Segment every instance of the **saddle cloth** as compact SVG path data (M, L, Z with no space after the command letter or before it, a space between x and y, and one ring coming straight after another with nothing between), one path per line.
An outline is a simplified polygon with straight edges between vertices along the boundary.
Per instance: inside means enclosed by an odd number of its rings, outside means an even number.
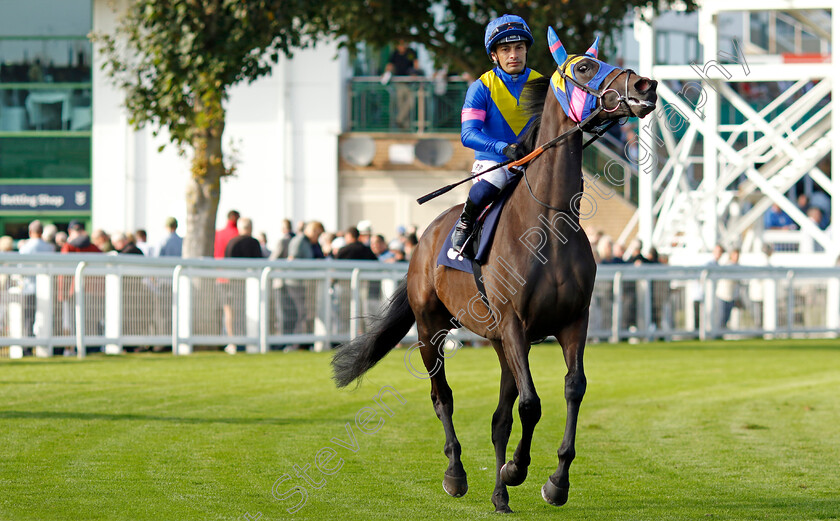
M480 264L484 264L489 254L501 211L522 176L516 176L505 188L495 201L485 209L476 221L475 228L479 230L469 241L465 247L465 252L475 251L475 260ZM457 219L446 237L437 259L437 264L460 270L469 273L474 273L470 258L457 254L452 246L451 237L457 223ZM475 235L479 236L477 242Z

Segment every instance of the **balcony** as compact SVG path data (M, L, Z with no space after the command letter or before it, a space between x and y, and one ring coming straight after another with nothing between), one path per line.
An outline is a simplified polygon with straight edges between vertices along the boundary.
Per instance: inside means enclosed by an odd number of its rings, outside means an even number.
M394 77L383 85L381 76L353 77L348 83L349 111L348 119L350 132L422 133L460 133L460 111L463 104L468 84L462 80L443 81L412 77Z

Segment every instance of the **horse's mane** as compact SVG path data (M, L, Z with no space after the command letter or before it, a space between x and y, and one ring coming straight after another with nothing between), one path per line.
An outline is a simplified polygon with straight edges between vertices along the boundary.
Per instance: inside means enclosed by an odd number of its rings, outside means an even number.
M533 118L520 142L528 153L537 147L537 139L541 124L545 101L549 87L549 78L545 77L541 77L527 82L520 97L520 109Z

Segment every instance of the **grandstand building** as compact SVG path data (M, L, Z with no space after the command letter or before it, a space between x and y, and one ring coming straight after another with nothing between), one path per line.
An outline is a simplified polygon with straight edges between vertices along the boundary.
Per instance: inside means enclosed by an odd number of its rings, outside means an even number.
M705 1L697 13L669 12L648 24L638 19L619 44L624 64L659 81L660 108L650 117L600 141L587 151L583 164L596 192L616 195L597 198L599 209L586 225L626 242L637 236L677 262L699 263L716 242L756 252L763 243L773 244L784 262L833 265L840 251L840 211L838 157L829 152L839 144L840 113L831 109L840 88L840 64L832 60L832 41L840 32L840 21L830 0ZM460 77L436 77L428 66L423 78L395 78L384 84L380 75L387 53L351 60L331 42L281 60L270 77L232 89L224 142L238 153L238 175L223 182L218 226L232 207L253 218L256 230L277 238L281 219L320 219L331 231L368 219L377 233L393 236L398 225L425 225L443 210L464 200L464 190L455 190L420 207L415 198L460 178L471 169L472 155L459 144L459 111L467 85ZM166 216L185 217L184 195L190 165L170 147L159 153L167 137L132 129L120 107L122 96L100 69L101 61L86 34L113 31L118 17L107 0L0 0L0 223L0 233L23 237L28 222L36 217L62 225L77 218L109 231L148 229L151 241L162 235ZM774 203L793 220L795 229L765 230L764 217ZM822 211L822 222L814 223L795 204L802 193ZM397 119L399 89L412 92L407 121Z

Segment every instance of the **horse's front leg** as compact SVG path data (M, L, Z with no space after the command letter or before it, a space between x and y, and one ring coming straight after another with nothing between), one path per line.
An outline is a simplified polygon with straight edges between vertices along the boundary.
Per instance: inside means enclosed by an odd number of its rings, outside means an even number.
M527 476L527 470L531 460L530 451L534 429L541 416L541 404L534 385L529 366L528 359L530 347L521 324L511 320L503 327L502 340L506 360L516 383L519 396L519 403L518 410L522 427L522 437L514 453L512 460L507 462L500 470L500 477L506 486L517 486L524 482Z
M588 325L589 314L588 309L580 319L561 330L556 336L563 349L565 361L568 369L565 379L565 396L567 404L567 414L564 435L561 445L558 451L559 462L557 470L550 477L542 489L542 496L549 503L555 506L561 506L567 502L570 484L569 477L569 468L575 456L575 441L577 422L580 405L586 389L586 381L583 365L583 357Z
M496 512L505 513L512 512L509 506L509 497L506 485L502 480L500 472L506 461L506 451L510 436L513 422L512 408L518 394L515 380L506 361L501 342L494 339L492 342L500 361L501 371L499 402L492 419L492 440L495 449L496 465L496 482L491 500L496 508Z

